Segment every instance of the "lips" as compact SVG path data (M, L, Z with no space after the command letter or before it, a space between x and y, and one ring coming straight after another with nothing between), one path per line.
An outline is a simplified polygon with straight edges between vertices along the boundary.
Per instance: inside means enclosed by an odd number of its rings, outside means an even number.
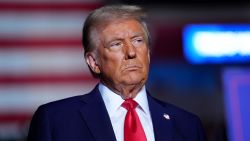
M130 65L125 65L122 70L125 71L134 71L142 68L142 66L138 65L134 65L128 64Z

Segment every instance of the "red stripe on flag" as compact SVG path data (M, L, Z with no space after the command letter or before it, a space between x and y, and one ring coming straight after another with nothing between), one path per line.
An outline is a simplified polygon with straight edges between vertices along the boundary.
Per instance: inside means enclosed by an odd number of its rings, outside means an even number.
M5 113L7 114L3 113L0 113L0 123L13 122L18 122L22 123L25 122L30 121L32 117L32 113L10 113L12 114Z
M49 11L54 10L59 11L57 10L68 11L72 11L79 10L81 11L92 10L102 6L104 4L98 3L92 3L74 2L76 3L70 2L66 3L54 2L56 3L49 2L45 3L45 2L38 3L40 2L34 3L36 2L17 2L13 3L7 2L0 2L0 11L6 10L17 11Z
M97 82L97 79L95 79L90 75L83 75L78 74L74 75L62 75L64 76L58 75L59 76L53 75L48 75L30 76L0 76L0 85L5 84L3 85L10 84L26 84L43 83L47 84L50 83L61 83L78 82L83 82L93 83Z

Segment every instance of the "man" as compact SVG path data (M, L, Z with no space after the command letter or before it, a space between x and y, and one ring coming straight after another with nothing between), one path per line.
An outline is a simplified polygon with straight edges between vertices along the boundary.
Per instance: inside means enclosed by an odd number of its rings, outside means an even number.
M87 94L49 103L39 107L32 120L28 137L28 141L124 141L205 141L203 130L200 121L196 116L169 104L157 100L152 97L146 92L145 85L148 75L150 59L149 38L149 33L145 21L145 15L141 8L134 6L122 6L106 6L96 10L89 15L85 22L83 30L83 43L85 51L85 59L94 77L99 78L100 82L91 92Z

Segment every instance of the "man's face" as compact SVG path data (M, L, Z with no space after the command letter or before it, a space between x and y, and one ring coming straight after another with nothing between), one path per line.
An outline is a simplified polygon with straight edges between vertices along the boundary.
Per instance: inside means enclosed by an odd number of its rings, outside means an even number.
M118 20L118 21L110 23L99 31L99 39L100 41L96 51L97 51L96 62L101 75L101 81L113 88L116 88L122 86L134 85L141 84L145 84L148 74L150 58L147 38L144 30L143 29L141 24L135 20Z

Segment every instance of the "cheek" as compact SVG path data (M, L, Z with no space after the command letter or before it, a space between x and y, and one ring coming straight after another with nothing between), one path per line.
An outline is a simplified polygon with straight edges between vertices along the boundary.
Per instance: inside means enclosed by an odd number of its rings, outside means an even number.
M138 54L139 57L140 55L140 60L141 60L143 64L149 65L150 60L150 56L149 51L148 49L142 49L144 50L140 50Z
M146 51L142 54L140 55L142 56L140 60L144 67L144 73L148 73L149 69L150 59L149 53L150 52Z
M122 60L121 55L116 54L114 53L115 54L110 53L110 54L103 55L102 59L101 57L102 65L103 69L104 69L108 71L107 73L115 73L116 70L120 68L121 62Z

